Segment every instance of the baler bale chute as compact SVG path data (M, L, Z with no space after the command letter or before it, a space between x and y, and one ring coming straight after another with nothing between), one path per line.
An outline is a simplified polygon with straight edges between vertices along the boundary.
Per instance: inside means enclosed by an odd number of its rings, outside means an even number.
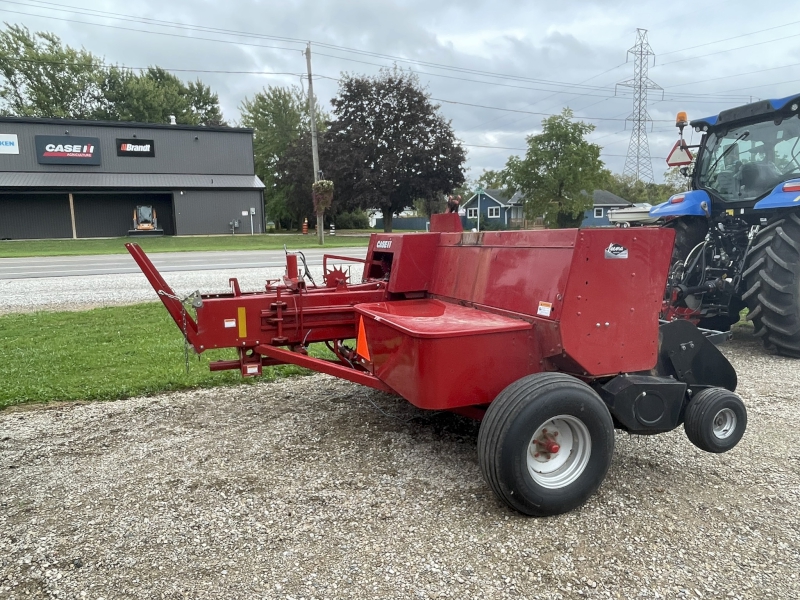
M735 446L744 433L747 418L744 405L735 392L736 372L705 334L688 321L660 323L658 317L674 239L673 230L652 228L484 232L461 232L456 215L435 215L431 233L372 234L360 281L350 283L342 270L329 264L357 259L325 256L325 286L310 285L300 276L296 254L287 253L287 275L280 281L268 281L263 292L241 292L237 279L230 279L231 293L193 296L189 306L177 297L136 243L126 245L195 351L237 347L240 359L210 363L211 370L239 369L244 376L259 375L266 365L295 364L400 396L422 409L445 410L482 420L478 440L479 463L485 479L500 500L523 514L540 516L565 512L580 506L601 485L612 460L615 428L641 435L671 431L683 423L689 439L704 451L723 452ZM324 342L337 358L329 360L308 356L308 344Z

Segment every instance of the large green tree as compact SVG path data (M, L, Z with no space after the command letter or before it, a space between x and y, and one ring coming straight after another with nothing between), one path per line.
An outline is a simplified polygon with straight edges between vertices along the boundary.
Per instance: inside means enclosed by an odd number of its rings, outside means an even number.
M465 151L453 132L450 122L443 118L415 75L395 68L382 70L377 76L357 76L345 74L340 81L339 93L332 101L334 119L326 136L329 149L337 159L322 166L328 177L336 182L337 205L340 201L349 202L363 209L380 208L384 217L384 231L391 231L393 215L413 205L416 198L431 199L450 192L464 181L463 164L465 160Z
M105 70L102 85L106 103L97 113L96 117L105 120L131 121L150 123L168 123L170 116L175 116L177 124L206 125L225 125L219 105L218 96L200 81L191 82L187 85L176 76L155 65L138 74L128 69L113 67Z
M304 161L300 150L281 166L284 171L283 183L278 183L278 162L287 152L291 145L299 140L304 132L310 131L307 103L299 87L268 86L251 98L245 98L240 107L243 126L254 128L254 153L256 173L265 184L265 206L267 215L277 223L288 218L292 220L298 218L298 205L290 206L290 202L299 199L293 189L286 189L301 181L313 182L310 142L307 149L308 161ZM324 131L326 116L320 113L317 117L317 122ZM287 174L293 169L300 169L308 166L308 173ZM307 191L309 206L311 201L310 186Z
M85 49L78 50L63 45L58 37L50 33L32 34L26 27L6 24L6 28L0 31L0 92L1 110L5 115L85 119L90 118L106 103L102 89L102 60Z
M167 124L170 114L181 124L225 125L217 95L199 80L186 84L176 76L156 66L148 68L140 74L125 68L104 65L103 60L84 49L78 50L63 44L57 36L47 32L32 33L25 27L7 24L0 32L0 110L5 114L20 116L133 121Z
M549 117L542 122L542 133L527 137L528 148L523 159L515 156L509 159L502 178L512 190L521 191L525 196L525 209L528 217L533 218L543 215L549 227L574 227L580 224L584 211L592 206L592 193L604 180L605 171L600 156L601 147L589 142L585 137L595 129L593 125L573 120L573 112L567 108L560 114Z

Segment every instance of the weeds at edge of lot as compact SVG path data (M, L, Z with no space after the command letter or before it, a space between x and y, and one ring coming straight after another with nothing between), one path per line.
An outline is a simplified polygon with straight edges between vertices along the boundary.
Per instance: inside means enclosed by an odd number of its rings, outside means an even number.
M224 236L193 236L183 237L169 236L153 238L118 238L96 239L0 240L0 258L19 258L24 257L123 254L127 252L124 244L130 242L138 243L147 253L202 251L257 250L272 250L283 249L284 245L291 249L299 249L351 247L366 247L369 240L369 235L377 230L363 230L351 235L325 236L325 246L319 246L315 235L311 231L308 235L296 234L277 235L271 234Z
M242 378L239 371L209 372L209 361L236 358L236 352L231 349L208 351L198 357L190 350L188 375L185 369L183 336L160 302L120 307L102 308L79 312L43 312L0 316L0 408L35 402L90 400L110 400L177 390L255 382L305 374L310 371L291 365L265 368L262 378ZM327 353L326 348L312 348L312 354L319 356Z

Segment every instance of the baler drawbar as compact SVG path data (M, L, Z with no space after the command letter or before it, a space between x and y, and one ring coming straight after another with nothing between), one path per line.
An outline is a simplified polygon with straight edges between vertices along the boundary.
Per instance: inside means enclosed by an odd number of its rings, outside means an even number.
M683 424L690 440L704 451L723 452L735 447L746 429L747 414L742 400L734 393L737 378L732 366L702 331L687 321L658 322L675 232L659 228L462 232L456 215L434 215L432 233L372 234L365 260L327 255L323 261L324 281L318 287L299 274L298 254L288 253L284 279L266 282L264 292L242 292L237 279L230 279L231 292L178 298L138 245L125 245L196 352L219 348L238 348L239 360L211 362L211 370L239 369L243 376L260 375L264 366L294 364L401 396L420 408L451 411L482 420L477 443L482 474L499 499L521 513L540 516L561 513L580 506L601 484L611 463L615 428L637 434L665 433ZM307 355L308 344L324 342L337 358L331 361ZM353 283L341 268L331 266L333 261L360 263L360 281Z

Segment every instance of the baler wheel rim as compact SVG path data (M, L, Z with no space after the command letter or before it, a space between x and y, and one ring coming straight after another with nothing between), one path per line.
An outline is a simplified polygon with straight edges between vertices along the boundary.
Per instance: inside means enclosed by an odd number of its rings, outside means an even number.
M720 439L724 439L730 437L736 429L737 419L736 415L732 409L728 408L724 408L715 415L713 422L713 432L716 437Z
M592 440L588 429L582 420L571 415L558 415L542 424L531 437L526 458L529 473L536 483L547 489L558 489L566 487L578 479L585 469L591 456ZM543 441L549 438L558 443L558 450L552 453L547 452Z

